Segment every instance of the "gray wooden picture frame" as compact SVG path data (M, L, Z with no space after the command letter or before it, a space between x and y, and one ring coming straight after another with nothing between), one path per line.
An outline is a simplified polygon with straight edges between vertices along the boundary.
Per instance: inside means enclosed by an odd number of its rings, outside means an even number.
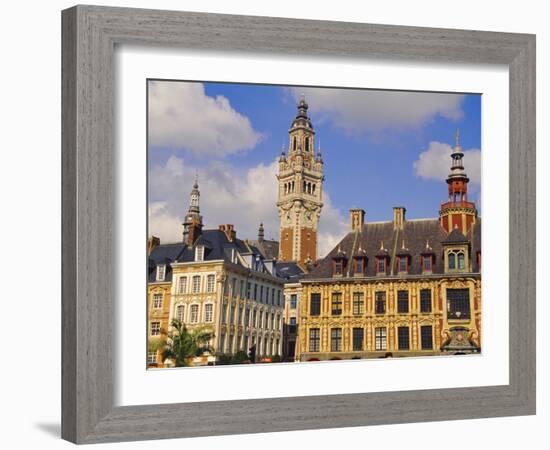
M535 35L350 23L89 6L77 6L62 11L62 438L78 443L87 443L282 431L535 414ZM115 285L114 233L115 179L113 56L116 44L141 44L202 50L261 52L268 55L306 55L333 58L378 58L420 61L503 64L509 67L510 208L509 349L509 385L496 386L210 402L114 407L112 350Z

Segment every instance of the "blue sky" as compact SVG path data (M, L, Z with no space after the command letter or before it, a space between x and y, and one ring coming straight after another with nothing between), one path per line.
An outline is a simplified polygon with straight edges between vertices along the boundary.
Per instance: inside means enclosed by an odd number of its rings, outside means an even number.
M348 210L353 207L365 208L367 221L390 220L393 206L406 206L408 218L437 217L439 205L446 197L446 178L456 129L460 131L460 143L465 153L466 170L472 180L470 184L471 199L477 202L479 193L481 134L481 95L469 95L309 88L238 84L157 81L149 83L149 190L150 230L165 242L177 240L181 232L181 220L187 208L193 173L198 172L201 189L201 210L207 227L215 227L220 223L234 223L240 237L254 239L259 221L266 223L266 236L277 238L278 223L274 199L276 186L275 161L288 141L288 129L296 113L296 101L301 93L305 93L316 134L316 148L320 140L324 162L326 206L321 215L320 240L325 236L326 243L321 245L321 253L328 250L347 230Z

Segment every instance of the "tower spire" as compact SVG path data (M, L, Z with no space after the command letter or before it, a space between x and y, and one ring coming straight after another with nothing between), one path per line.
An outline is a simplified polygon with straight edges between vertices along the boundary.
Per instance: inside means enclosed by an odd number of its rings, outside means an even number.
M190 195L190 201L188 210L183 223L183 241L189 245L193 245L195 241L202 232L202 217L200 214L200 194L198 182L198 170L195 175L195 180Z
M451 163L450 172L446 181L448 185L448 200L441 205L440 216L442 227L449 232L456 228L460 228L464 235L477 218L477 211L474 203L468 200L468 187L469 179L465 171L463 158L464 154L460 145L459 138L459 131L457 127L455 134L455 146L451 154Z

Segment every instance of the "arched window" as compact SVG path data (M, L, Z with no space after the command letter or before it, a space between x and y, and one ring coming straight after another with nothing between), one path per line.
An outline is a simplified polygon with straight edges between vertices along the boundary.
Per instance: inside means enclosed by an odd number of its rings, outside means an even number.
M293 149L296 150L297 146L296 136L295 138L294 136L293 141Z
M309 150L309 137L306 137L305 142L305 151L308 152Z
M449 253L448 256L448 265L449 269L454 269L456 268L455 255L454 253Z
M316 194L315 193L316 184L313 184L312 189L312 194Z

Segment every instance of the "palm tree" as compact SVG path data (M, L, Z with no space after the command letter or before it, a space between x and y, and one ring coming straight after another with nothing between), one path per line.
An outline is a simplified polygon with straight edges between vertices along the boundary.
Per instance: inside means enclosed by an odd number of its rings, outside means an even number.
M163 351L163 360L168 359L173 360L176 367L183 367L189 364L189 359L203 354L212 350L208 343L214 335L211 329L205 326L200 326L188 331L184 323L177 319L173 319L171 323L172 328L168 335L168 339Z

